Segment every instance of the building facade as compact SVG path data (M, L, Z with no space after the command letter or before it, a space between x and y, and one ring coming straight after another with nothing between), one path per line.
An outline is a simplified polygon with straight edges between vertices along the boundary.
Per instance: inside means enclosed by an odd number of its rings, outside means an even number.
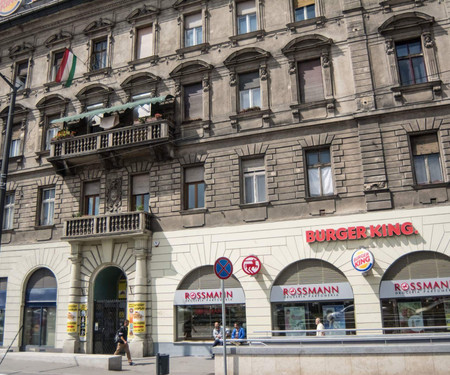
M214 321L220 320L220 284L213 271L214 260L225 255L234 265L234 275L226 281L227 325L242 321L250 339L267 331L313 330L316 316L322 317L328 333L397 332L445 331L450 321L450 214L449 203L450 137L448 31L450 1L416 0L250 0L54 1L49 0L0 2L1 55L0 71L19 87L14 116L0 258L0 342L7 347L20 329L15 346L25 350L62 350L70 352L112 353L115 329L126 316L131 319L131 347L135 357L162 351L183 355L207 353ZM0 116L5 129L10 102L9 86L3 83L0 87ZM60 65L75 62L73 79L57 80ZM366 263L374 265L364 273Z

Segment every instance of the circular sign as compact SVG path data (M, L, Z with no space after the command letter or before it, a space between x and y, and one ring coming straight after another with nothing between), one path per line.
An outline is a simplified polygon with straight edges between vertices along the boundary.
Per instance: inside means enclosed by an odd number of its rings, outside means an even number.
M242 263L242 270L247 274L252 276L256 274L260 271L261 267L261 263L258 257L252 255L245 258Z
M9 15L13 13L18 9L22 2L22 0L7 0L9 1L4 0L0 0L0 16L4 17Z
M214 271L217 277L221 279L227 279L232 275L233 271L233 266L231 262L228 258L223 257L216 259L214 266Z
M372 253L368 250L364 248L360 248L354 252L351 259L353 267L358 271L362 272L366 272L368 271L373 267L374 263L374 257Z

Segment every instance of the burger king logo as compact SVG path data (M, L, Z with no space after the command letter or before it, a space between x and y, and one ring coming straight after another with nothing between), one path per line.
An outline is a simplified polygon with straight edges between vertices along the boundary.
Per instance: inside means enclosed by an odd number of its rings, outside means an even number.
M0 0L0 16L4 17L9 15L13 13L18 9L22 2L22 0Z
M370 270L373 266L374 264L374 258L372 253L368 250L364 248L362 248L357 250L353 253L351 261L353 266L357 271L362 272L366 272Z

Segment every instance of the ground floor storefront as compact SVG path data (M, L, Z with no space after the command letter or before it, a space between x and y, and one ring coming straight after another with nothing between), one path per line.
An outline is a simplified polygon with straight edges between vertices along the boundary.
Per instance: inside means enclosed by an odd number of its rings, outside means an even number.
M402 334L428 332L447 332L450 328L450 216L447 208L402 210L333 217L164 232L155 232L147 236L99 239L18 247L4 246L0 255L0 338L7 347L18 333L14 347L24 350L36 350L96 353L112 353L114 349L113 335L126 316L130 321L131 350L136 357L158 352L180 355L207 354L211 345L214 322L221 321L221 287L212 267L216 259L223 256L230 259L234 269L233 276L225 281L226 319L225 326L231 331L233 324L238 321L244 328L248 338L270 335L283 337L315 335L315 321L318 316L323 322L326 336L367 334Z

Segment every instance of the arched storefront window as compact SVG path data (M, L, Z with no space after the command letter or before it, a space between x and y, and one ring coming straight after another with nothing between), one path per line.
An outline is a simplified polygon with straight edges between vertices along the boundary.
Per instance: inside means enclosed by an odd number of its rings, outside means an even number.
M418 251L403 256L393 263L383 276L380 288L380 296L383 320L383 327L390 328L400 327L404 329L394 330L387 330L386 333L410 333L447 331L447 328L422 328L426 327L450 327L450 312L450 257L440 253L429 251Z
M270 298L272 309L272 324L273 330L316 330L315 318L320 317L326 329L326 335L339 335L351 333L340 330L355 328L354 312L353 291L344 274L330 263L316 259L308 259L295 262L284 269L277 277L272 288ZM280 335L306 335L306 332L287 332Z
M27 350L27 346L38 346L55 347L55 342L56 311L57 307L56 303L57 295L57 283L54 275L48 268L41 268L34 272L31 276L27 284L25 298L24 322L23 331L23 345Z
M175 294L174 304L176 309L176 333L177 341L186 340L212 340L212 332L215 321L221 322L221 316L222 312L221 303L221 297L222 293L220 280L215 274L212 266L204 266L194 270L187 275L180 284ZM245 296L242 288L239 282L235 276L231 276L229 279L225 280L226 308L226 327L230 329L235 322L239 322L245 327L246 323L245 312Z

